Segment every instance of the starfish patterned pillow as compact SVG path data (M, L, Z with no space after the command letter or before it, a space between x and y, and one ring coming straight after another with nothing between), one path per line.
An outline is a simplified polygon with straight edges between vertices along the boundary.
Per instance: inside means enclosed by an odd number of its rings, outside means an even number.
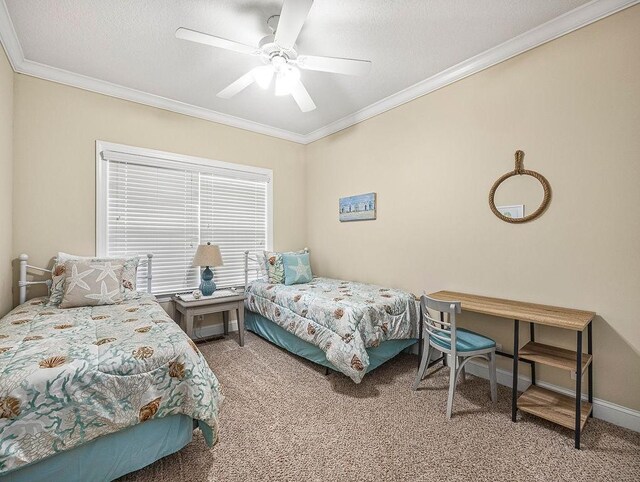
M62 252L59 252L52 271L52 283L50 291L50 295L47 306L58 306L63 298L66 274L65 271L65 261L112 261L114 258L102 257L86 257L74 255ZM121 289L124 293L124 299L136 298L136 285L137 271L139 263L139 257L135 256L125 260L122 281Z
M281 284L285 282L285 277L283 261L283 254L305 254L304 250L299 251L285 252L286 253L280 252L264 251L264 270L269 283Z
M74 260L64 262L65 269L64 294L59 308L68 308L86 306L108 305L119 303L123 298L121 287L125 259L115 259L107 261Z
M297 254L284 253L282 257L284 268L284 277L285 285L289 285L305 283L311 282L313 277L310 265L309 257L309 253Z

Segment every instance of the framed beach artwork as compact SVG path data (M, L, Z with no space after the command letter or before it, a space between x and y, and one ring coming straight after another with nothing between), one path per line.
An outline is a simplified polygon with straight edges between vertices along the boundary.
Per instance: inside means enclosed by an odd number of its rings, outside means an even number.
M363 194L340 198L339 201L339 220L342 222L368 220L376 220L376 214L377 205L376 198L376 193L366 193L368 194Z

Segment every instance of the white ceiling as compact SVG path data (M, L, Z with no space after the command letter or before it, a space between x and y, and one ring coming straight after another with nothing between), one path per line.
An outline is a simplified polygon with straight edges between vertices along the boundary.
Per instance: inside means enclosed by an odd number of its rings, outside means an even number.
M344 119L356 119L353 114L462 62L495 47L585 4L586 0L315 0L297 43L298 53L366 59L374 62L371 71L366 77L354 77L309 71L302 71L302 79L318 108L310 113L301 113L291 97L277 97L254 84L230 100L217 98L217 92L260 63L260 59L176 39L173 34L178 27L187 27L253 45L270 32L266 24L267 17L279 13L283 0L139 0L135 1L75 0L4 0L10 20L3 25L13 25L25 64L37 63L64 70L66 78L74 78L69 72L164 98L165 107L175 101L192 106L200 112L222 113L215 120L230 116L250 121L247 128L261 124L301 139ZM0 32L5 47L9 47L11 32ZM636 2L598 0L602 3L628 4ZM39 64L34 71L45 72L46 68Z

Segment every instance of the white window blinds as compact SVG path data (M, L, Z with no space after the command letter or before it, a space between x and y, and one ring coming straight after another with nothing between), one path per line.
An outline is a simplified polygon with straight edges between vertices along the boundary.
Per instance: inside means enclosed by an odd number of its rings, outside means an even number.
M221 286L238 286L244 284L244 251L249 250L253 253L266 249L267 230L267 196L265 183L246 180L231 179L209 174L200 176L200 238L220 246L224 266L216 268L214 281Z
M269 247L270 231L270 171L243 167L236 165L188 158L181 160L179 156L131 148L137 152L127 152L121 145L119 150L99 149L97 192L98 218L97 233L99 254L109 256L125 256L153 254L153 292L159 294L193 290L200 284L200 269L191 266L198 244L209 242L220 246L224 266L214 269L214 280L219 288L244 284L244 250L256 253ZM139 276L147 275L141 269Z

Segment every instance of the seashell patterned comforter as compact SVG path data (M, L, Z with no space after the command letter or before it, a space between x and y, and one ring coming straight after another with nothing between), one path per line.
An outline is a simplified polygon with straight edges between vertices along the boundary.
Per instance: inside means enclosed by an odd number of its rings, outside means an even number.
M369 365L369 357L366 349L376 347L386 340L417 338L418 314L414 295L403 291L367 284L316 277L310 283L293 285L273 284L260 280L252 282L248 288L248 294L245 304L246 308L267 318L298 337L318 347L326 353L327 360L339 370L357 383L361 381Z
M210 445L217 440L218 409L223 400L218 381L196 346L168 316L152 295L141 293L138 298L115 305L60 309L45 306L46 298L35 299L17 307L0 321L0 477L6 472L85 443L97 437L122 430L150 419L183 413L198 421Z

